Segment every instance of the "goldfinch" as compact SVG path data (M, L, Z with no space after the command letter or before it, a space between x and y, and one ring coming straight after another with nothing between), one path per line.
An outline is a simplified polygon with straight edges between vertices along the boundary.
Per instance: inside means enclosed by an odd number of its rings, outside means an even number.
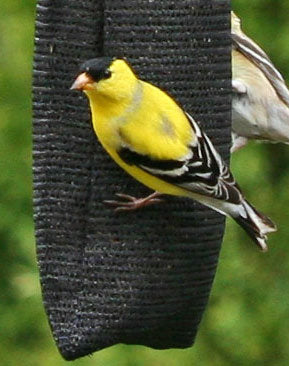
M90 60L82 64L79 74L71 88L81 90L88 96L92 115L93 128L100 142L111 157L126 171L137 180L156 191L148 197L138 200L125 195L119 195L123 198L132 201L128 203L112 201L121 208L133 208L156 202L158 194L166 194L187 197L198 201L225 215L231 216L236 222L240 224L262 250L267 250L266 234L277 229L270 219L255 210L244 197L228 168L214 147L211 141L192 117L183 111L179 105L165 92L150 83L140 80L125 60L104 57Z
M233 89L232 112L232 137L233 142L231 152L235 151L246 145L247 141L251 139L265 140L271 142L278 142L289 143L289 92L282 76L275 67L265 52L251 39L244 34L241 28L241 20L231 11L232 54L232 85Z

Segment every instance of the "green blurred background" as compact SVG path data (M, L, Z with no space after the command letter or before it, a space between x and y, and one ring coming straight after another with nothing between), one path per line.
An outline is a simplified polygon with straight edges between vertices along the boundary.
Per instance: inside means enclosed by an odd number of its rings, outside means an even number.
M232 158L232 169L250 199L272 217L279 227L278 233L271 236L269 241L270 249L267 254L260 253L234 224L229 220L217 274L209 305L201 325L195 346L186 350L155 351L145 347L115 346L80 360L74 361L74 365L123 366L163 366L212 365L217 366L248 365L289 366L289 253L287 245L289 238L288 222L289 218L289 147L280 145L264 145L251 143L249 147L238 153ZM35 4L35 0L10 0L1 2L0 23L0 211L0 359L0 365L11 366L59 366L67 364L60 356L54 344L43 309L36 263L33 230L31 196L31 76ZM289 83L289 0L235 0L232 7L243 20L243 27L249 35L262 45Z

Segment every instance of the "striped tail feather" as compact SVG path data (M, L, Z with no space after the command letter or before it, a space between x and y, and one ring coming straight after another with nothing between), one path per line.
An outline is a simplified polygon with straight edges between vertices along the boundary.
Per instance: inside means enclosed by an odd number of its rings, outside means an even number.
M266 242L267 238L266 234L271 232L275 232L277 229L276 225L266 216L258 211L247 201L244 198L241 203L243 209L238 211L240 212L239 216L233 216L234 219L246 232L260 248L263 251L267 251L268 248Z

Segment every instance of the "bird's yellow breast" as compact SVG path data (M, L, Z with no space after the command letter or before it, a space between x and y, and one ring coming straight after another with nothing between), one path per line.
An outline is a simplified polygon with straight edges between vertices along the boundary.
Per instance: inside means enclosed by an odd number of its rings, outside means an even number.
M196 140L194 133L188 120L185 114L169 95L151 84L136 79L135 85L132 88L130 97L117 102L97 94L89 96L92 114L93 128L99 140L105 149L118 164L132 176L149 187L164 193L176 195L184 195L181 189L170 184L166 183L137 167L126 164L119 156L116 152L122 147L128 147L139 154L145 155L152 159L176 160L186 156L190 151L189 144Z

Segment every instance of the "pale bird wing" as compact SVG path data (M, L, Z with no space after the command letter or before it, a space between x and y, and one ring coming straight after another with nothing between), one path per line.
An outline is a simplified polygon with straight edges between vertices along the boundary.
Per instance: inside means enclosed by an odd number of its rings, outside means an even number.
M255 42L244 34L241 30L237 31L232 28L232 45L234 49L243 54L246 58L257 66L263 73L274 89L276 93L285 104L289 107L289 92L284 80L282 76L268 56Z

